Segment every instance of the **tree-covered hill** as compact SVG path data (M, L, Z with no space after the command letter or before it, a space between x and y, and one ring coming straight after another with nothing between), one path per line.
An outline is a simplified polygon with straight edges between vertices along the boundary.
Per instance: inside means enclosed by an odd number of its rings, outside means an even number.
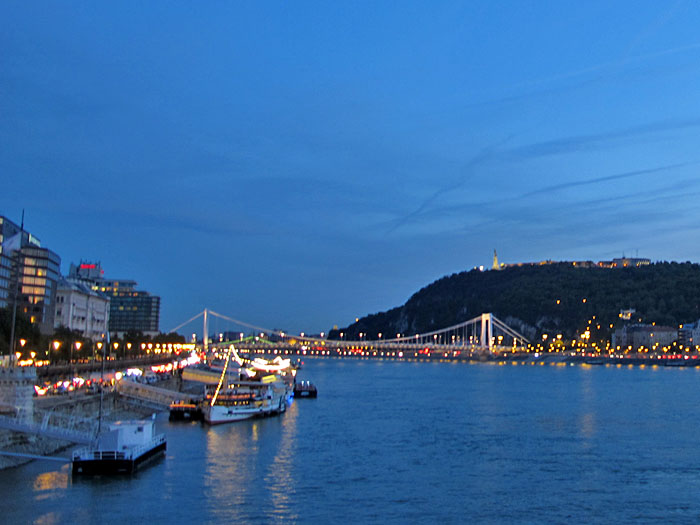
M617 328L623 321L619 318L620 310L636 309L632 320L671 326L697 321L700 317L700 265L688 263L658 263L638 268L581 268L568 263L556 263L547 265L512 267L497 271L468 271L442 278L417 292L402 306L384 312L366 316L350 326L330 333L329 338L338 338L341 331L349 339L359 339L359 333L367 334L364 338L373 339L381 332L385 337L423 333L463 322L488 311L529 337L535 337L542 333L561 333L566 338L576 337L594 316L596 324L601 326L600 337L609 337L611 323Z

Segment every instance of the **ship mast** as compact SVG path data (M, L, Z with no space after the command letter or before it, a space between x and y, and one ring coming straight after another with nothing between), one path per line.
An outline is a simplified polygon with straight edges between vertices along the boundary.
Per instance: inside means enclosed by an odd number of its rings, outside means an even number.
M103 341L102 352L102 365L101 369L100 390L99 410L98 415L98 423L97 436L100 436L101 431L103 412L104 383L105 363L105 356L106 348L110 343L110 335L108 330L106 333L106 341L107 342ZM103 336L103 340L105 339Z
M10 345L10 363L14 364L15 360L15 351L16 323L17 305L19 292L20 268L21 251L24 229L23 231L24 223L24 208L22 212L20 231L20 243L18 248L15 252L14 257L16 258L15 269L16 274L14 295L13 298L13 309L11 326Z

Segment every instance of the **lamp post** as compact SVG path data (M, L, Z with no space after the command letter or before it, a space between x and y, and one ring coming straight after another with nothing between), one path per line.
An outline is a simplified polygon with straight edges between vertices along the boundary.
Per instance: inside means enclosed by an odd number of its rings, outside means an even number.
M54 340L51 344L52 348L53 346L54 351L58 351L61 345L61 342L57 340Z
M24 347L26 343L26 339L22 338L20 340L19 338L20 348L20 357L23 352Z
M71 376L75 375L72 373L73 368L73 346L71 346L70 351L70 358L71 372ZM82 342L78 341L77 340L74 344L77 353L78 351L79 353L81 346L82 348Z

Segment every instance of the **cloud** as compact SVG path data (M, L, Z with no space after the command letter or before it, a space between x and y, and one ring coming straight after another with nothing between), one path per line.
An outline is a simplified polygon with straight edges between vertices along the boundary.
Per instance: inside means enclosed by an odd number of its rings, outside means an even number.
M625 76L633 76L630 69L626 68L643 64L658 59L700 50L700 42L662 50L635 56L628 56L624 58L596 64L583 68L516 84L512 88L515 92L510 95L474 102L466 105L463 109L480 109L486 106L498 106L511 104L528 100L542 98L579 89L597 83ZM661 72L675 67L666 63L661 68L657 68L654 73L657 77ZM642 75L649 75L648 71Z
M615 131L565 137L553 140L530 144L502 152L501 156L505 159L512 160L524 160L573 152L591 150L610 147L628 139L672 131L696 128L700 128L700 118L690 118L686 119L672 119L634 126Z
M489 163L493 163L529 160L546 156L561 155L578 151L607 147L628 139L678 130L700 128L700 117L687 119L673 119L634 126L619 130L593 134L569 136L554 140L535 143L508 150L499 151L498 147L509 139L485 147L469 160L461 170L467 174L460 179L437 189L413 211L389 222L390 227L384 234L390 234L412 222L423 220L430 216L445 215L452 212L487 208L497 203L501 204L570 188L596 185L623 179L636 178L697 164L693 162L677 163L573 181L539 188L514 197L501 198L496 201L473 203L430 210L439 197L462 187L475 176L475 172Z
M538 195L550 193L575 187L594 185L616 180L638 177L692 165L698 163L679 163L659 167L637 170L610 175L589 179L578 180L544 187L531 191L521 195L514 199L521 199Z
M540 187L518 195L477 202L467 202L453 206L424 210L412 218L414 222L413 235L421 235L421 232L432 230L435 234L439 231L445 234L461 234L487 230L500 231L506 235L518 231L547 231L557 235L578 230L587 232L592 226L606 232L612 218L617 224L624 217L632 224L663 222L668 220L667 213L655 203L659 201L671 201L680 206L686 196L693 195L687 191L699 184L695 179L671 182L662 187L656 187L652 193L647 187L638 192L615 195L608 192L594 198L583 198L574 202L558 198L555 194L569 188L602 185L622 180L639 179L697 164L689 162L659 166ZM641 184L626 184L623 189L640 188ZM540 200L533 200L539 196L547 196L546 205ZM586 210L584 214L571 210ZM576 195L589 195L584 192ZM646 210L641 215L640 209Z
M508 137L505 139L487 146L483 148L466 163L461 169L464 174L457 180L438 188L413 211L404 216L391 221L391 226L385 234L390 234L419 216L434 202L442 195L462 187L475 176L476 169L481 165L486 163L495 155L498 147L512 138Z

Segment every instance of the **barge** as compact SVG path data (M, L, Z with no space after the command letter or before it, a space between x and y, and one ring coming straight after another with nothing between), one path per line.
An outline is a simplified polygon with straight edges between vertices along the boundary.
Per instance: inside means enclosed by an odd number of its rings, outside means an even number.
M167 446L165 434L155 434L155 420L140 420L136 421L120 421L110 424L107 431L99 436L95 446L79 448L72 453L72 475L92 475L131 474L144 465L164 454Z

